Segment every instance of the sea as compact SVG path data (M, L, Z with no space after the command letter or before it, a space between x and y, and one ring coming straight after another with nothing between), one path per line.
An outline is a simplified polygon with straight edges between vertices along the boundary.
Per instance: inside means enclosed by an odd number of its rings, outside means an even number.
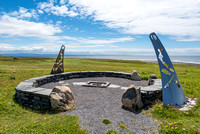
M157 62L157 60L156 56L152 55L125 55L127 56L123 55L65 55L65 58L75 58L92 59L108 59L125 60L141 61L150 62ZM195 64L200 66L200 56L170 56L170 58L173 63L188 64ZM3 56L21 57L42 58L56 58L57 56L57 54L3 54Z

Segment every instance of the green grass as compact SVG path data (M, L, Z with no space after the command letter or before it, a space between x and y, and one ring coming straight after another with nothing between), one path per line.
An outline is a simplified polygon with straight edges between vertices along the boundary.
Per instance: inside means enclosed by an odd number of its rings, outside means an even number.
M132 132L128 129L126 124L124 122L120 122L119 121L118 126L121 130L123 132L124 130L127 134L131 134Z
M102 123L106 124L107 125L111 123L112 122L108 119L102 119Z
M20 105L14 101L15 88L20 82L31 78L45 75L49 74L54 63L56 59L30 58L22 58L2 57L1 55L0 60L0 133L87 133L87 131L80 128L79 123L79 118L75 116L63 115L61 117L59 113L36 111L29 109L24 108ZM200 83L200 66L186 65L179 64L175 64L174 66L185 93L188 97L194 97L198 99L198 104L191 110L186 112L182 112L170 107L161 105L161 102L156 103L150 110L143 112L146 114L152 116L156 120L160 121L160 133L200 133L200 119L199 121L200 113ZM133 70L137 70L141 75L144 80L148 79L150 74L156 74L160 79L160 74L158 64L154 63L148 63L137 61L129 61L98 59L65 59L65 72L80 71L86 71L90 70L95 71L114 71L131 73Z
M111 129L107 131L107 134L117 134L119 133L115 130Z

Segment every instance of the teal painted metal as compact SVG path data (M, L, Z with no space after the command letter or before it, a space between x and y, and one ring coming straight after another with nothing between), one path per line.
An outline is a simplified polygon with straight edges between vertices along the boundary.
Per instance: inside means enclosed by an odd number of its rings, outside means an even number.
M149 36L154 48L157 58L160 70L162 82L163 105L178 106L185 104L186 102L185 96L182 88L177 75L174 68L172 63L164 47L159 39L155 33L151 33Z

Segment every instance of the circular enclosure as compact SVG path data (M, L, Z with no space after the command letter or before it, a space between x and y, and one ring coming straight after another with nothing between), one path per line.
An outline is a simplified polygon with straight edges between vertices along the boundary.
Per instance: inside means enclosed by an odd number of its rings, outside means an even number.
M27 107L32 107L36 109L50 109L51 107L49 97L51 92L55 86L59 86L63 85L70 88L74 94L75 99L77 108L83 104L83 98L89 101L91 101L96 98L98 94L103 94L102 98L108 94L108 96L112 97L112 94L118 93L119 99L120 100L123 93L130 85L141 86L141 92L143 101L156 95L161 93L161 88L162 88L160 79L155 79L152 86L148 86L147 81L134 81L131 77L131 73L115 72L110 72L90 71L86 71L82 72L73 72L65 73L50 75L34 78L21 82L16 88L16 98L18 102Z

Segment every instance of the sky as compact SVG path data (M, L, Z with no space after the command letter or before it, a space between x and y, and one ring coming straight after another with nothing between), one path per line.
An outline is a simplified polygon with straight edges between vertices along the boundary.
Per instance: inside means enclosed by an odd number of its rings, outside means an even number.
M22 53L45 54L58 54L61 45L65 45L65 54L74 55L151 55L155 53L149 37L150 33L155 32L170 55L200 55L200 0L45 0L0 0L0 54L12 53L13 54Z

